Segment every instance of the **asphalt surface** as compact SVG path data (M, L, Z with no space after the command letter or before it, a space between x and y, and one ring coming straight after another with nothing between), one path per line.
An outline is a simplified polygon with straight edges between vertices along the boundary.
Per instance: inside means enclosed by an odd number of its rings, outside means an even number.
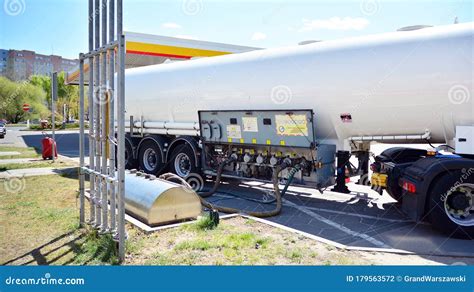
M385 193L381 196L367 187L351 184L350 189L357 192L349 194L343 194L326 191L321 194L317 191L309 188L296 187L290 188L284 199L283 209L280 215L267 219L273 222L307 233L340 246L357 247L368 249L399 251L413 253L427 257L444 256L452 256L459 257L459 263L474 264L474 254L473 241L450 238L437 232L427 223L416 224L408 220L389 196ZM272 185L254 182L243 182L228 180L222 185L217 194L211 197L209 201L215 204L238 208L245 211L254 210L271 210L275 205L253 202L243 199L249 197L261 200L265 198L271 198ZM41 140L43 136L40 132L22 131L18 128L9 128L5 139L0 140L0 145L25 146L41 148ZM79 153L78 145L79 139L78 131L62 131L56 134L57 147L60 154L77 159ZM383 150L383 146L377 145L373 150L376 154Z
M7 127L7 134L4 139L0 139L0 145L8 146L27 147L34 147L39 150L41 150L41 141L44 137L44 134L40 131L24 131L26 128L18 127ZM79 135L78 130L62 130L60 131L56 131L55 136L55 141L56 139L58 153L65 156L73 158L79 157ZM85 135L86 146L85 150L88 154L88 136ZM46 134L50 136L52 135L51 131L46 131Z

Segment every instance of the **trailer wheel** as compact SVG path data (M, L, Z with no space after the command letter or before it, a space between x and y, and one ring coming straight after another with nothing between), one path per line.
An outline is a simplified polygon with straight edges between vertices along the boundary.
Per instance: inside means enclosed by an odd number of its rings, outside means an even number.
M128 169L132 169L136 168L137 164L137 160L135 159L133 154L133 150L132 146L128 140L126 140L125 155L125 168Z
M125 168L128 169L133 169L137 168L137 161L134 157L133 153L133 149L131 144L126 138L125 143ZM118 167L117 147L115 147L115 166Z
M157 175L164 167L161 151L157 143L152 140L146 140L140 146L138 159L140 168L142 170L146 173Z
M428 208L428 217L433 227L450 236L458 238L474 239L474 175L470 175L459 171L447 173L436 180L430 191Z
M194 151L191 146L186 143L179 145L172 151L171 160L170 158L171 171L181 177L188 177L192 173L198 173L199 169L196 166L195 156Z

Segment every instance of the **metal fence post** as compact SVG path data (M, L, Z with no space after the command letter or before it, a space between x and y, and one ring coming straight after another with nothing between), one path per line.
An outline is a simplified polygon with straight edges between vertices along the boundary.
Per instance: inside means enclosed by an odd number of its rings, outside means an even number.
M101 168L101 164L100 157L101 153L100 134L100 104L99 102L100 98L99 94L100 86L100 57L98 53L94 57L94 68L95 66L94 75L94 99L93 103L95 108L94 111L95 115L94 120L94 130L95 152L95 171L100 174ZM101 193L103 180L100 176L96 176L96 221L95 227L99 229L102 225L102 217L101 200L102 196ZM95 48L97 51L100 47L100 0L95 0L94 23L95 27L95 34L94 32L95 40Z
M80 70L79 83L79 92L80 100L79 105L80 125L79 147L80 157L79 180L79 186L80 212L79 217L80 225L83 226L84 224L84 213L85 179L85 175L83 170L84 164L84 63L83 54L81 54L80 57L79 72Z
M52 98L51 104L52 118L51 116L52 122L52 136L53 142L51 148L52 146L52 160L55 161L55 151L57 151L55 146L56 142L55 137L55 112L56 108L55 103L57 99L58 90L57 83L57 72L53 72L51 76L51 86L52 94L51 98Z
M117 85L118 89L117 112L117 117L118 123L117 134L118 170L118 226L119 248L119 257L122 262L125 257L125 204L124 200L125 188L125 103L125 40L123 34L123 0L117 0L117 38L119 42L118 51L119 59Z
M109 74L108 78L109 96L109 137L107 137L109 144L109 177L115 178L116 165L115 164L115 147L116 143L114 143L115 139L115 103L114 99L115 91L114 75L115 71L115 60L114 56L115 52L113 48L108 51L109 55ZM109 191L111 211L110 218L110 228L112 233L116 232L116 193L115 191L116 185L111 183ZM109 41L113 41L115 38L115 28L114 24L115 20L115 0L110 0L109 5Z
M88 59L89 71L88 94L88 104L89 112L88 110L89 130L89 169L95 169L95 149L94 126L94 118L95 116L94 107L94 59L91 55ZM90 218L89 223L93 226L95 225L96 211L95 200L96 202L96 177L94 173L89 173L90 189ZM94 48L94 2L93 0L89 0L89 52L91 52Z
M107 118L108 100L106 90L106 85L107 53L105 50L100 53L101 66L100 73L101 73L100 80L100 97L99 101L101 109L100 137L101 151L101 174L107 174L108 170L108 159L107 155L108 151L107 147L108 131ZM108 182L102 178L101 193L101 199L102 219L101 232L105 233L109 231L108 228ZM102 45L104 48L107 43L107 0L102 0L101 13L102 11L102 23L101 27L102 33Z

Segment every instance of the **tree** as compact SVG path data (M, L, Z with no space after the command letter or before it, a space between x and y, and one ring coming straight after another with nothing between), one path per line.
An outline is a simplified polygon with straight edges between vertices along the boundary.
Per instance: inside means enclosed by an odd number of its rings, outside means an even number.
M31 84L27 81L16 83L11 81L6 78L0 77L0 111L4 117L4 118L13 123L17 123L22 120L27 119L33 119L37 118L40 119L48 117L48 109L45 104L45 92L40 88ZM23 104L30 104L31 112L23 112Z
M56 113L58 120L63 119L63 108L65 104L68 111L66 111L64 119L68 121L70 115L74 118L78 118L79 112L79 90L77 86L65 84L65 72L58 73L58 99L56 102ZM48 108L51 108L51 77L44 75L34 75L30 77L30 82L35 85L42 88L46 93L46 99ZM87 98L85 106L87 109Z

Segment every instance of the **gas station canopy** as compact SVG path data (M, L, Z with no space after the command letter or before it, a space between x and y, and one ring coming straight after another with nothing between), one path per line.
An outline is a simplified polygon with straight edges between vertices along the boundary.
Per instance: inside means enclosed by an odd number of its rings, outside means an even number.
M159 64L171 61L180 61L203 57L208 57L252 51L260 48L240 46L227 44L203 41L163 36L130 32L125 32L126 52L125 65L127 69L130 68ZM79 84L79 67L67 74L66 84ZM85 73L88 73L89 65L86 59L84 66ZM85 84L88 83L88 74L84 74Z

